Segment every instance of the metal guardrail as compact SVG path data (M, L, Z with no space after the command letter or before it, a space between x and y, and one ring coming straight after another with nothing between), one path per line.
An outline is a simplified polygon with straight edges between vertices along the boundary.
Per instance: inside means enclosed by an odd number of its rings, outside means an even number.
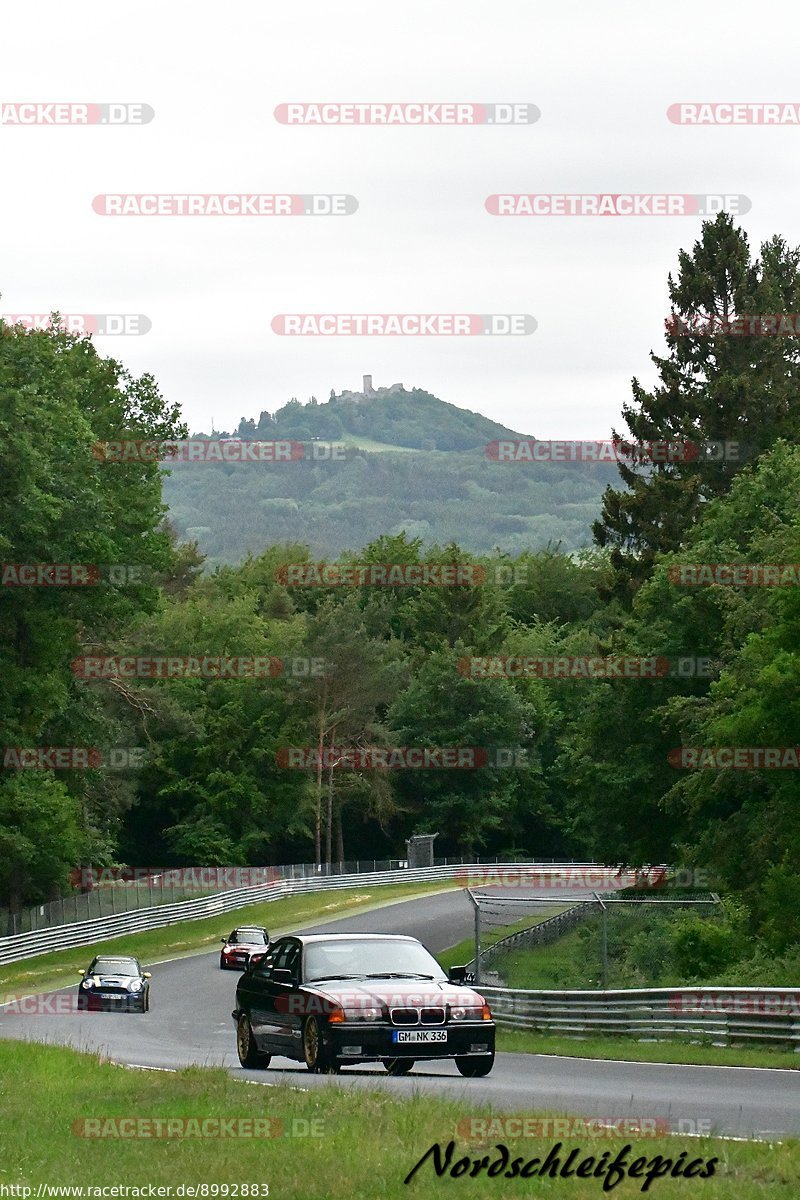
M76 875L90 884L82 890L12 912L0 906L0 933L4 936L13 936L58 925L66 925L193 898L282 879L288 879L382 872L407 868L409 861L402 859L355 860L319 865L303 863L265 867L208 867L91 869L76 867ZM432 866L500 866L499 856L486 858L448 857L434 858ZM555 865L556 860L544 858L538 863ZM592 865L563 861L563 865Z
M498 1025L577 1038L601 1034L622 1035L644 1041L663 1040L709 1041L721 1045L752 1042L782 1043L800 1054L800 989L762 988L661 988L596 991L529 990L482 986L480 992L486 996Z
M402 882L448 881L475 864L453 864L446 866L397 869L383 872L340 875L317 875L238 889L229 889L217 895L141 909L81 922L58 926L0 939L0 966L57 950L87 945L123 935L159 928L182 921L213 917L254 904L310 892L363 885L379 886ZM543 872L561 870L558 865L540 863ZM598 867L598 864L574 863L574 867ZM520 865L497 863L498 870Z

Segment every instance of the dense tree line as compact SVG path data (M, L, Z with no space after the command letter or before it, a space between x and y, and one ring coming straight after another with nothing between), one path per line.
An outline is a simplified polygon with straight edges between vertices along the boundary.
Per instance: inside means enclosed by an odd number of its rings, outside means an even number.
M233 864L396 857L410 833L437 832L437 854L583 856L634 864L665 861L702 868L736 900L766 953L789 955L800 940L800 775L793 769L685 767L680 748L794 745L800 693L800 591L798 587L686 583L692 564L800 564L800 465L796 335L742 337L697 330L698 318L798 310L798 254L773 238L753 261L745 235L724 216L707 223L668 287L674 315L687 329L670 337L652 394L634 382L633 402L623 410L631 440L739 441L747 457L622 465L620 483L607 489L592 549L566 554L563 547L475 553L453 541L434 547L412 531L386 533L339 557L344 564L470 564L480 572L462 586L292 586L288 565L315 562L313 547L282 540L234 565L206 566L196 544L178 540L165 520L156 465L97 463L91 445L102 438L179 436L183 428L150 379L134 380L81 339L4 329L0 342L0 507L3 559L18 562L135 562L150 568L146 583L135 587L0 589L3 746L55 746L88 742L146 747L146 762L138 772L4 770L0 776L0 888L6 903L39 900L60 887L73 863ZM113 655L245 656L284 663L270 678L78 680L69 662L89 652ZM483 747L488 757L477 770L375 770L319 758L306 769L287 769L286 748L399 747ZM657 663L641 677L580 678L562 665L587 660ZM508 671L508 658L540 664L528 675Z

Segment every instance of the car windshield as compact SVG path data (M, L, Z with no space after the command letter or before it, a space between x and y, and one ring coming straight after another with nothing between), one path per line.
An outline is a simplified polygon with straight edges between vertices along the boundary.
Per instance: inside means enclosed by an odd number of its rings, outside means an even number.
M305 948L305 978L308 983L324 979L355 978L402 978L444 980L446 976L437 962L420 943L411 941L341 939L343 940L309 943Z
M100 958L95 961L90 969L94 973L103 974L126 975L139 975L139 970L138 965L134 960L119 958Z
M257 944L264 945L268 943L263 931L256 929L239 929L232 934L229 940L232 944L238 943Z

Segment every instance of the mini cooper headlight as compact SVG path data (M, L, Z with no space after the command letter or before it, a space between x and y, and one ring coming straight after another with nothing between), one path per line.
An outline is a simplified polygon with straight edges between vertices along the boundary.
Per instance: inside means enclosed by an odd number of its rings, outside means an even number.
M141 990L142 984L139 979L133 979L128 983L129 990L133 992L137 992Z
M93 985L93 980L90 976L86 978L84 978L80 986L87 989L91 988Z

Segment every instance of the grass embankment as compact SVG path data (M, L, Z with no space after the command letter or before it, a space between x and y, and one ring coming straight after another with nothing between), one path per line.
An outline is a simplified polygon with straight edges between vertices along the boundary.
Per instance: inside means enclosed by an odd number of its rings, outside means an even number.
M75 972L85 966L97 952L135 955L145 964L198 952L218 949L221 939L237 924L264 925L272 935L300 928L304 924L315 924L330 917L377 908L389 902L456 888L458 884L438 881L429 885L413 883L311 892L250 906L200 920L182 922L163 928L123 936L68 950L53 952L0 968L0 992L43 991L74 982Z
M507 987L529 989L594 989L602 987L599 953L599 937L597 961L588 966L586 940L581 935L580 927L566 932L563 936L541 948L512 950L502 956L502 977ZM609 987L626 986L609 979Z
M557 905L548 908L535 915L531 914L514 923L482 931L481 938L481 946L483 951L501 939L540 923L565 910L571 905ZM446 970L455 965L463 965L473 960L475 956L475 948L474 937L471 937L437 955L438 960ZM504 965L507 957L503 955L502 961ZM494 968L490 963L489 970Z
M569 1037L562 1034L539 1033L500 1027L498 1031L497 1047L498 1051L587 1058L694 1065L757 1067L800 1070L800 1053L785 1049L728 1046L724 1047L697 1043L637 1040L632 1038L605 1036Z
M123 1070L69 1049L14 1043L0 1044L0 1078L2 1085L0 1185L40 1185L126 1186L148 1190L146 1186L206 1185L206 1196L220 1195L224 1186L266 1184L274 1200L398 1200L402 1197L449 1194L482 1198L554 1195L595 1200L604 1194L600 1178L538 1179L436 1176L429 1158L406 1187L403 1181L433 1143L455 1142L454 1164L460 1157L497 1159L496 1142L506 1143L512 1158L543 1160L559 1138L487 1136L472 1141L456 1125L461 1119L492 1116L488 1106L419 1095L403 1101L383 1092L327 1087L302 1092L282 1084L270 1087L248 1085L217 1069L192 1069L173 1074ZM777 1145L681 1137L578 1137L564 1139L560 1162L575 1147L581 1159L609 1152L607 1162L629 1143L628 1160L661 1158L681 1161L718 1159L713 1178L656 1180L648 1195L718 1200L795 1199L800 1171L800 1145L796 1140ZM278 1120L284 1135L273 1137L111 1137L111 1129L135 1131L138 1126L93 1126L106 1136L83 1137L85 1119L226 1119L237 1118ZM643 1178L623 1180L612 1192L622 1199L642 1195Z

